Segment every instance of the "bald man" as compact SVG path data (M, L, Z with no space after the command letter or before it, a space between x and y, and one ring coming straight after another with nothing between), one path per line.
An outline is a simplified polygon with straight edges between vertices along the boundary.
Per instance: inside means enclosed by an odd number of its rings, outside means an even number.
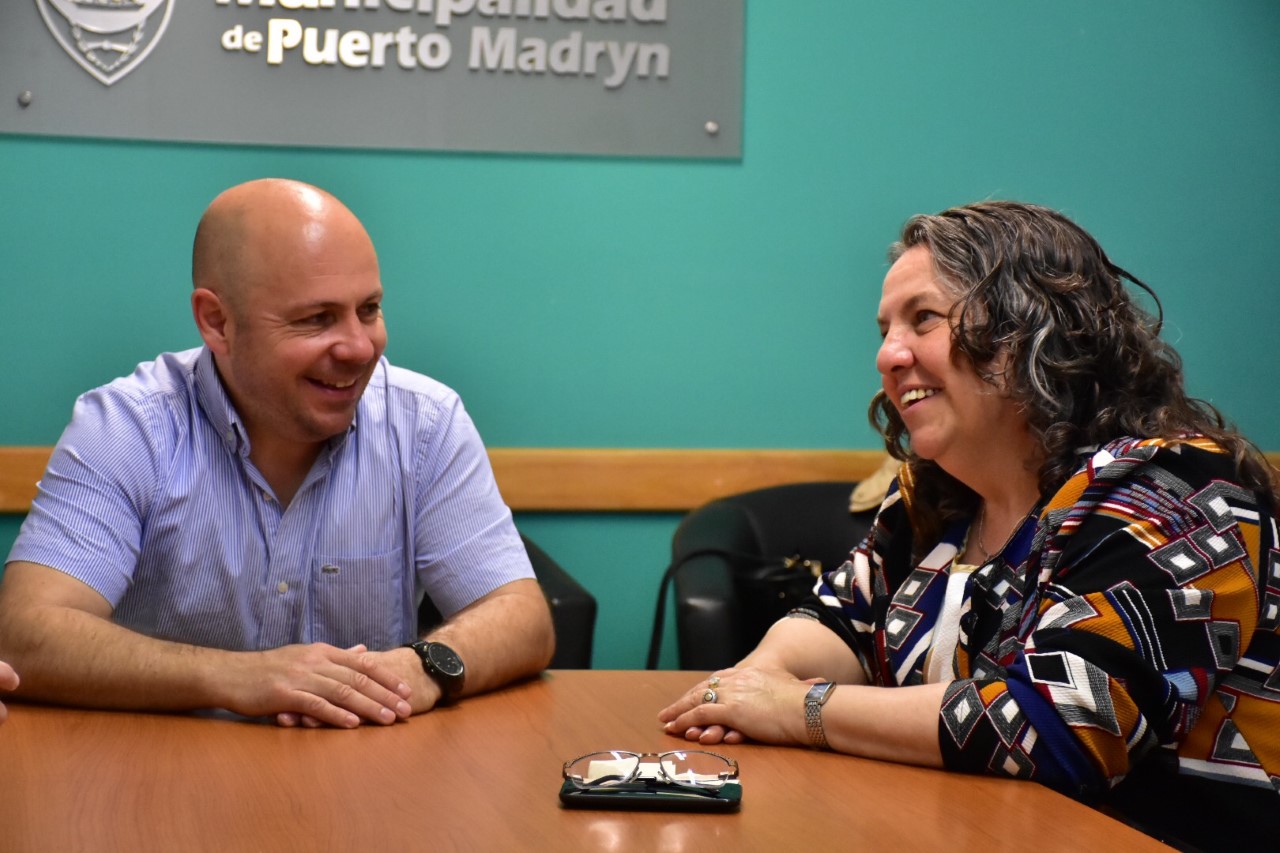
M49 464L0 582L0 655L23 673L18 696L87 707L169 710L216 708L292 726L387 724L543 669L555 645L550 615L509 512L498 493L481 439L454 391L386 362L380 269L371 239L355 216L332 195L306 184L269 178L235 186L213 200L196 230L191 309L204 346L141 364L132 375L82 395ZM416 621L417 604L425 593L447 619L421 638Z

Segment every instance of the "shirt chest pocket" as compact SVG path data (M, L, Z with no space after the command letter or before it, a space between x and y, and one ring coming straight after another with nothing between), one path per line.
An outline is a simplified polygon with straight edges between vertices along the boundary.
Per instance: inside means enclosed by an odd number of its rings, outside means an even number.
M403 550L399 549L376 556L316 556L312 565L312 640L331 644L343 648L364 643L370 650L386 650L399 645L404 635L404 603L407 599Z

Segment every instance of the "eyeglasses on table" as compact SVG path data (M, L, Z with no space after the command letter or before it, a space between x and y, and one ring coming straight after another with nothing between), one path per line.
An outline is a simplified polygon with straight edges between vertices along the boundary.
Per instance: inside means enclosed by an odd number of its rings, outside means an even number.
M695 792L714 795L722 786L739 778L739 768L736 760L712 752L699 750L676 750L660 753L611 750L591 753L566 762L563 767L563 777L575 787L584 790L661 784L672 785Z

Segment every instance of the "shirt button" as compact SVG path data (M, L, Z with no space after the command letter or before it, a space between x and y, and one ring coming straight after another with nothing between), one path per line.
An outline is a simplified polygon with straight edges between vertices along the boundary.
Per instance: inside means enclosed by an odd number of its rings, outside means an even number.
M289 585L285 582L281 581L277 586L278 592L282 593L286 593L289 589Z

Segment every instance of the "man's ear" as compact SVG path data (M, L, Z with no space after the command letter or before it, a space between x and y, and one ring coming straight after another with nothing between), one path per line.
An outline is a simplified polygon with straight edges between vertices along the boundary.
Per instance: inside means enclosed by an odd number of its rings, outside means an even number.
M229 346L228 333L229 314L221 298L211 290L204 288L197 288L192 293L191 302L193 317L198 330L207 347L216 355L226 355Z

